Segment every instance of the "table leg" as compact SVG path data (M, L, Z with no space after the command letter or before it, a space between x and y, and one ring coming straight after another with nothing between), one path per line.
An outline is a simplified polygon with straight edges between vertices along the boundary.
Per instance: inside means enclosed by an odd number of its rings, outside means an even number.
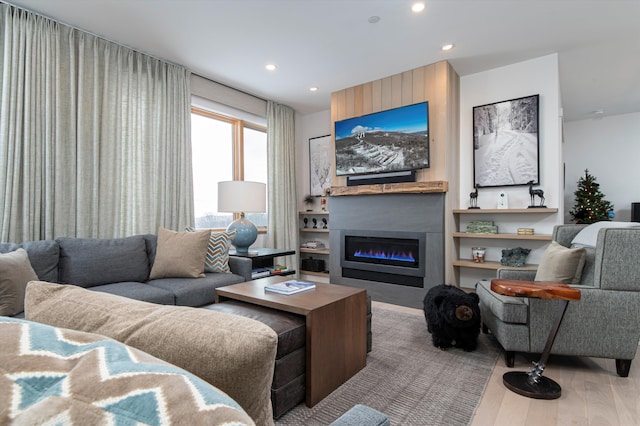
M560 313L554 326L551 330L541 357L539 361L533 363L533 367L527 372L508 372L503 375L503 382L506 387L514 392L527 397L538 399L555 399L561 397L561 387L557 382L542 375L545 368L554 342L568 305L568 300L561 300Z

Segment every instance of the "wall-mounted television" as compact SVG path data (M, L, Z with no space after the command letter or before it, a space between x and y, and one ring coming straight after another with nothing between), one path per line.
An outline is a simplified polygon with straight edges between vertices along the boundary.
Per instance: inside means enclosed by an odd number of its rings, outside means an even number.
M423 169L429 167L429 146L428 101L334 122L336 175L341 176L359 175Z

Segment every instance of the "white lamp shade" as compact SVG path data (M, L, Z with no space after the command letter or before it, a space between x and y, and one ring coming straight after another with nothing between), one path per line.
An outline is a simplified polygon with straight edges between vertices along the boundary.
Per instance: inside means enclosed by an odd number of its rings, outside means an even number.
M248 181L224 181L218 183L218 212L245 212L262 213L266 211L266 186L264 183Z

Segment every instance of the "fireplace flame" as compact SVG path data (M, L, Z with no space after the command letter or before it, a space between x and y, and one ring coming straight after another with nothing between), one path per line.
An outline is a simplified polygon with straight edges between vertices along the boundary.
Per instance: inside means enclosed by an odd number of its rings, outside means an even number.
M412 252L407 253L405 252L398 253L398 252L387 253L383 251L378 251L370 250L368 251L358 250L354 252L354 257L370 258L375 259L392 260L399 261L412 262L416 262Z

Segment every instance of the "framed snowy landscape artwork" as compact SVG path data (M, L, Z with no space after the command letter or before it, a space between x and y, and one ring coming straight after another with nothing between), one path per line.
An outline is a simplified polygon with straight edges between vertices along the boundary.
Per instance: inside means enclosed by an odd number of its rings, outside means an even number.
M325 190L330 189L332 176L332 162L331 139L331 135L309 138L310 184L310 195L315 196L321 196L325 195Z
M530 180L535 184L539 184L539 135L538 130L539 94L525 97L474 107L473 108L473 132L474 184L480 187L491 187L527 185Z

